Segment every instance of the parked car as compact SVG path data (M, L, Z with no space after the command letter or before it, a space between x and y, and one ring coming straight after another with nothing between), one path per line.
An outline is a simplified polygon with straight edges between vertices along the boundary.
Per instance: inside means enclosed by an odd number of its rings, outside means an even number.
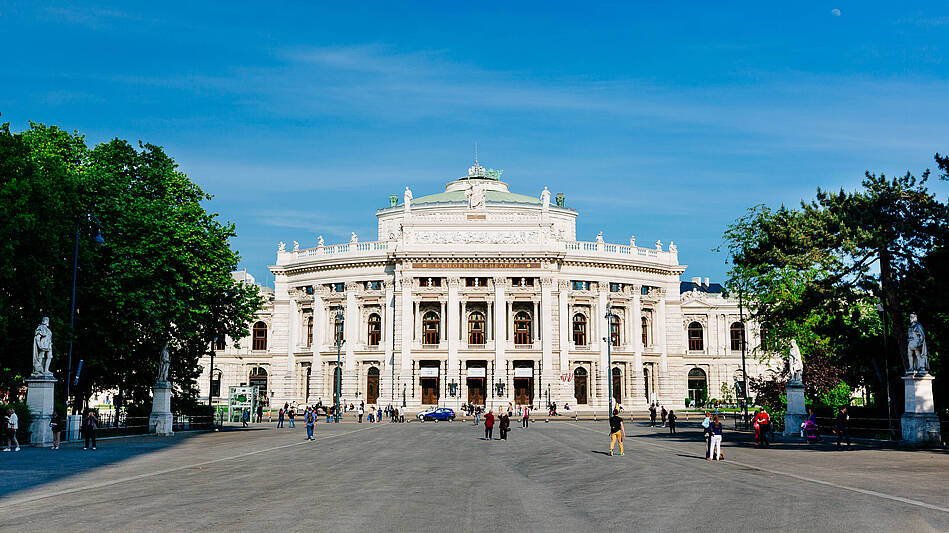
M449 408L437 408L432 411L420 413L419 416L421 421L453 421L455 418L455 412Z
M423 410L419 412L416 416L418 420L424 420L425 416L435 412L438 408L439 407L432 407Z

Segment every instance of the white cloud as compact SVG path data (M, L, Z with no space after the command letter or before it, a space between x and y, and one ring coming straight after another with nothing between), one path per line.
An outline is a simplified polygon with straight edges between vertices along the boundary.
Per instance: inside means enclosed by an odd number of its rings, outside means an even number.
M840 9L835 8L831 10L831 14L838 17L841 16L841 12Z

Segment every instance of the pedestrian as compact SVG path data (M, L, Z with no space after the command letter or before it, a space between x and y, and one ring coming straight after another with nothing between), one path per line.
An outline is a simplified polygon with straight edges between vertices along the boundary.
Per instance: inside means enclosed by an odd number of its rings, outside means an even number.
M711 448L709 460L715 458L716 450L718 455L716 460L722 460L723 458L721 451L721 445L723 436L722 425L717 414L714 414L709 428L711 433Z
M756 445L769 445L768 437L767 435L769 431L770 423L770 415L767 413L766 408L762 407L760 411L756 413L754 421L756 430Z
M305 423L307 436L307 440L314 441L314 432L316 417L315 411L308 407L305 413Z
M676 434L676 427L675 425L677 417L674 412L674 411L670 409L668 415L669 429L670 427L670 434Z
M835 432L837 436L837 441L836 446L839 450L841 446L841 440L845 438L846 439L848 450L851 446L851 444L848 427L849 419L849 415L847 412L847 406L842 406L836 419L835 428Z
M248 427L248 422L250 419L250 409L244 409L241 415L242 427L244 428Z
M501 415L499 424L500 436L501 440L507 441L507 434L510 429L510 413L505 412Z
M662 427L666 427L667 414L668 414L667 410L662 405L661 407L661 415Z
M284 409L280 409L278 413L278 417L277 428L282 428L284 427L284 423L285 413Z
M291 404L288 409L287 415L288 421L288 428L295 428L295 407Z
M98 421L93 410L88 410L82 424L82 431L85 441L84 450L88 449L91 441L92 450L96 450L96 442L95 431L98 425Z
M362 421L364 413L364 409L361 405L358 411L358 422L361 423L362 423Z
M11 451L11 444L14 452L20 451L19 444L16 435L18 428L18 418L13 408L9 408L7 412L4 431L7 437L7 441L3 451Z
M623 420L619 415L619 410L614 408L612 415L609 419L610 429L610 444L609 455L612 456L615 444L619 442L619 455L623 457L624 453L623 439L625 435Z
M62 421L60 416L58 412L54 410L51 416L50 423L50 427L53 437L53 441L52 450L58 450L60 446L61 433L62 429Z
M655 404L651 404L649 409L650 417L650 427L656 427L657 412Z
M485 415L484 423L485 427L485 440L491 440L493 431L494 423L495 418L493 414L493 409Z
M523 412L522 423L522 428L527 428L529 425L529 409L525 408Z
M261 424L263 412L263 404L259 404L258 406L256 422Z
M479 406L474 409L474 425L479 425L481 420L481 416L482 408Z
M710 459L711 428L710 430L711 419L711 415L709 411L705 411L705 417L701 424L703 428L703 435L706 442L706 459Z

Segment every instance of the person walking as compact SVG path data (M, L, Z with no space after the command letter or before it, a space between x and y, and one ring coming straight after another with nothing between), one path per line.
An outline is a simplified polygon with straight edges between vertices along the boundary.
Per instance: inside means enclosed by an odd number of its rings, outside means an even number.
M259 404L257 412L256 423L261 423L262 419L263 411L263 404Z
M359 408L357 416L358 418L358 423L362 423L362 421L364 413L364 407L361 405Z
M710 430L711 419L711 415L709 411L705 411L705 417L701 424L703 428L703 435L706 442L706 459L710 459L711 428Z
M651 404L649 409L650 417L650 427L655 427L656 425L657 416L657 412L655 404Z
M768 434L770 425L770 415L767 413L766 408L762 407L762 409L756 414L755 421L757 440L756 444L761 445L769 446Z
M661 415L662 427L666 427L667 415L668 413L664 406L661 406Z
M677 417L674 412L674 411L670 409L668 415L668 419L670 434L676 434L676 421Z
M723 435L723 430L722 425L717 414L714 414L709 428L711 433L711 448L709 460L714 460L717 451L717 460L722 460L723 458L721 451L721 446Z
M278 417L277 428L282 428L284 427L284 423L285 413L284 409L280 409L278 413Z
M243 429L248 427L248 422L250 419L250 409L244 409L241 414L241 419Z
M53 437L53 441L52 450L58 450L60 446L61 435L62 429L62 421L60 416L58 412L54 410L51 417L50 422L50 427Z
M848 427L849 419L849 415L847 412L847 406L842 406L836 418L835 428L835 432L837 436L836 448L840 449L842 439L846 439L848 450L851 446L850 437Z
M96 438L95 433L98 423L95 413L91 410L88 410L82 424L82 431L85 441L84 450L88 449L91 441L91 449L96 451Z
M525 407L523 412L522 423L522 428L527 428L529 425L529 408Z
M492 436L495 418L492 410L485 415L484 423L485 429L485 440L492 440Z
M288 409L287 415L288 423L288 428L295 428L295 408L292 404Z
M499 424L500 436L501 440L507 441L507 435L510 430L510 414L506 412L501 415Z
M480 406L479 406L474 409L474 425L479 425L481 420L481 414L482 410Z
M314 440L314 433L316 417L317 416L314 410L309 407L307 407L305 414L305 423L307 436L307 440L311 441Z
M5 452L11 451L11 445L12 447L12 451L16 452L20 451L19 444L16 435L18 428L18 418L13 408L9 408L7 413L4 430L7 439L6 446L3 450Z
M623 457L624 453L623 439L625 435L623 420L619 415L619 410L614 408L612 415L609 419L610 429L610 442L609 455L613 457L614 451L614 446L618 441L619 447L619 455Z

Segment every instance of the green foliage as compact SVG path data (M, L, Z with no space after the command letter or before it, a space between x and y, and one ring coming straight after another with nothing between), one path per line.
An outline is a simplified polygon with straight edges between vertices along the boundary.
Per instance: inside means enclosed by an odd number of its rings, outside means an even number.
M836 386L828 390L819 396L818 400L821 405L838 408L842 406L849 405L852 394L852 389L844 382L839 382Z
M242 337L261 302L256 288L237 283L229 276L240 260L229 244L236 232L233 224L221 222L201 204L211 198L179 171L175 162L157 146L140 143L137 149L119 138L88 149L82 136L34 123L28 131L13 134L5 124L0 133L0 352L24 356L4 358L0 372L0 389L17 388L30 371L29 351L34 329L41 316L49 316L54 336L53 372L65 378L68 340L74 339L73 369L80 358L84 360L77 396L86 397L96 390L120 389L125 400L145 401L155 377L159 352L166 341L173 341L171 375L178 396L194 395L198 359L216 336ZM68 330L73 254L77 230L79 235L75 333ZM106 244L97 246L91 242L98 228L86 214L98 217Z
M740 291L753 319L762 325L764 347L755 354L764 360L777 353L786 357L791 338L797 340L806 361L816 355L841 362L835 365L823 365L823 370L838 373L819 377L825 384L810 392L822 394L842 380L850 385L867 385L882 393L888 366L894 388L903 369L909 308L931 310L919 318L927 325L945 329L945 318L949 313L949 288L934 278L949 262L943 259L949 239L949 206L927 190L928 169L919 180L910 174L892 178L867 172L861 188L852 192L818 190L814 201L802 202L799 208L755 206L728 228L724 235L733 261L727 285L731 293ZM888 353L883 351L883 323L876 304L882 304L887 312ZM937 373L941 370L940 351L930 346L931 365ZM949 159L937 157L937 164L949 176Z

